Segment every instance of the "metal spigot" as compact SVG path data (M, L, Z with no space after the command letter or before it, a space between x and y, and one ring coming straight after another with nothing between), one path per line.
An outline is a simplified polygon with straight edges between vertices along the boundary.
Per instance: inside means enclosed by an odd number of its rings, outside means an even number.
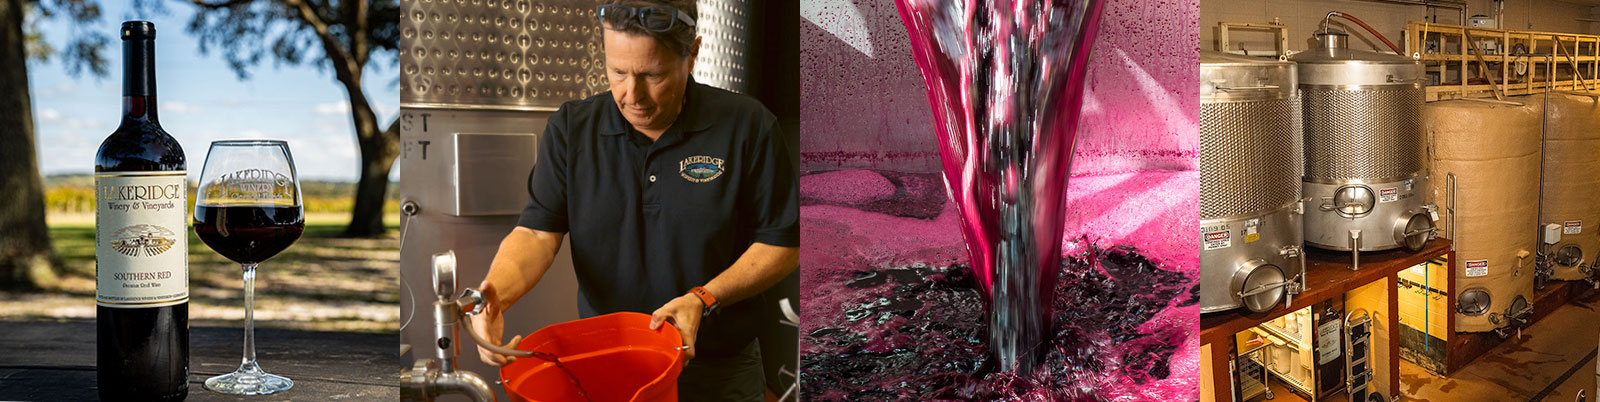
M1351 270L1360 270L1360 250L1362 243L1361 234L1361 230L1357 229L1353 229L1349 231L1349 242L1351 249L1352 261Z
M1596 273L1600 273L1600 269L1597 269L1597 265L1600 265L1600 260L1586 265L1580 264L1579 271L1584 274L1583 280L1587 282L1595 289L1600 289L1600 276Z
M433 255L433 272L436 297L434 304L435 337L432 347L434 357L415 360L412 368L401 373L402 401L431 401L440 396L448 394L461 394L479 402L491 402L496 400L496 395L485 380L476 373L456 370L455 358L459 355L458 329L465 299L475 305L474 311L481 311L483 305L481 294L471 288L459 298L453 298L456 286L455 274L456 258L452 250Z

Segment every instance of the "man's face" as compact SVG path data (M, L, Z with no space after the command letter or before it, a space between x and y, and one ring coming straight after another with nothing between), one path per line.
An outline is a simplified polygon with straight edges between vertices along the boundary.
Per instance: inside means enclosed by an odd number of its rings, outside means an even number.
M665 131L676 119L682 109L684 93L697 51L691 51L690 56L684 57L672 52L649 35L639 35L605 29L603 34L608 79L613 97L626 120L636 129L653 137ZM698 37L693 48L698 47Z

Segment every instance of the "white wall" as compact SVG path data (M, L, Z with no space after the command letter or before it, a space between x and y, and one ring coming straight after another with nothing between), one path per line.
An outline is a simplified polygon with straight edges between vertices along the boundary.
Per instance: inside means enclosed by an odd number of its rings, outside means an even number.
M1457 10L1410 5L1363 0L1202 0L1200 7L1201 50L1216 50L1217 22L1269 23L1276 18L1289 27L1289 47L1294 50L1306 49L1313 32L1318 30L1327 12L1337 10L1359 18L1380 32L1403 49L1403 32L1408 21L1428 21L1436 15L1439 23L1458 25L1459 14ZM1504 0L1504 29L1595 34L1600 33L1600 25L1575 19L1592 17L1591 4L1546 0ZM1272 35L1266 31L1233 31L1229 35L1236 51L1240 43L1253 54L1257 51L1270 52L1274 47ZM1352 32L1351 48L1389 52L1383 44L1356 25L1336 18L1339 27ZM1492 15L1492 0L1467 0L1469 15Z

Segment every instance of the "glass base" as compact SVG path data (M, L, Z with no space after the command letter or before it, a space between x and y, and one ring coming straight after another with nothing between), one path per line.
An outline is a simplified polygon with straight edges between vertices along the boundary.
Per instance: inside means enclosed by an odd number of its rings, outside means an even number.
M205 383L205 388L214 392L233 395L263 395L272 394L289 390L293 385L293 381L287 378L266 373L259 368L253 361L243 365L235 372L207 379Z

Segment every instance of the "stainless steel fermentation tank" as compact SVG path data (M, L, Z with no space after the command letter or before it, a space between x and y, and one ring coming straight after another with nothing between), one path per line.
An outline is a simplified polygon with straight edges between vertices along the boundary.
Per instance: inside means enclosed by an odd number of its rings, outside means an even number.
M1329 250L1352 251L1359 267L1359 252L1403 248L1417 252L1434 236L1433 209L1426 170L1425 139L1420 119L1424 98L1425 71L1420 63L1408 57L1348 49L1348 35L1338 32L1317 33L1313 48L1289 58L1298 68L1305 145L1303 192L1307 200L1305 220L1305 243Z
M1202 52L1200 60L1201 94L1201 139L1200 225L1202 229L1201 273L1202 312L1223 311L1243 306L1255 311L1266 311L1301 290L1304 268L1302 248L1302 209L1299 171L1301 140L1295 67L1294 63L1213 52Z
M547 117L562 103L606 91L601 32L594 17L595 1L457 1L411 0L402 2L401 77L401 141L399 198L402 202L402 344L411 346L410 358L428 357L439 348L460 348L459 369L498 379L498 369L480 362L473 343L465 337L447 345L435 339L430 308L433 302L432 254L453 250L457 256L460 287L476 287L485 275L503 237L512 230L529 197L529 180ZM699 82L741 92L749 82L743 62L749 47L750 0L699 1L698 33L703 37L694 75ZM505 339L578 317L577 283L566 244L537 287L506 313ZM501 401L507 399L502 387L493 386Z

